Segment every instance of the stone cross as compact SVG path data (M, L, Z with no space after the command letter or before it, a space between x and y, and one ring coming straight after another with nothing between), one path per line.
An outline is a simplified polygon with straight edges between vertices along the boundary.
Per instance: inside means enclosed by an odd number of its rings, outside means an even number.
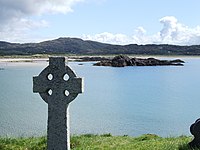
M65 58L63 57L50 57L49 60L49 66L46 67L37 77L33 77L33 92L38 92L42 98L48 105L48 115L47 138L47 149L50 150L70 150L70 143L69 122L68 118L69 120L68 106L70 102L74 100L77 96L78 94L83 92L83 82L82 78L77 78L75 73L68 67L70 66L65 66Z

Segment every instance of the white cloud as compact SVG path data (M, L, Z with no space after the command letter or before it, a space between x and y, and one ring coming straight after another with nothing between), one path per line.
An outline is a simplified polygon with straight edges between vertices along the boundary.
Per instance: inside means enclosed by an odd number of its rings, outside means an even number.
M65 13L72 12L73 10L72 11L72 6L77 3L80 2L85 1L83 0L45 0L41 1L44 3L42 5L41 2L37 0L33 0L33 1L37 1L39 5L40 11L39 9L39 13Z
M135 34L136 34L140 36L144 36L142 35L146 34L146 30L142 27L139 27L135 30Z
M129 37L123 34L114 34L106 32L103 33L97 34L93 36L89 35L83 35L82 38L86 40L92 40L101 42L106 43L118 44L118 43L122 44L126 44L127 42L131 42L127 40L129 40Z
M171 16L167 16L165 17L164 17L160 19L160 23L164 24L163 25L163 28L160 32L161 39L164 40L167 38L171 38L173 35L173 33L176 33L177 27L177 19L175 17Z
M0 0L0 9L1 13L0 14L0 18L4 18L4 19L8 18L9 19L13 17L15 18L17 17L31 15L49 13L67 13L73 11L72 8L73 5L79 2L85 1L83 0L41 0L43 1L39 0Z
M32 37L28 34L31 29L35 29L43 27L47 27L48 25L48 23L44 20L37 21L33 21L29 19L19 18L15 18L11 24L4 26L0 30L0 38L6 41L11 41L23 43L24 42L30 42L30 38L31 39L33 40L32 43L33 41L34 43L33 37Z
M190 28L187 26L178 22L178 21L175 17L171 16L167 16L160 19L160 23L164 24L163 25L163 29L160 32L160 39L162 43L174 44L183 45L189 45L200 44L200 27L198 26L194 28Z
M86 39L93 40L107 43L118 44L123 44L121 45L128 44L164 44L185 45L199 45L200 43L200 26L194 27L196 28L191 28L179 22L178 21L174 16L167 16L160 19L159 22L163 25L162 29L158 32L152 35L147 35L147 31L142 27L137 28L132 36L128 36L124 34L116 34L108 33L106 32L91 36L92 35L86 35L82 36L82 38L88 40Z
M141 44L145 44L151 41L149 41L150 39L150 37L147 37L146 32L146 31L143 27L139 27L136 29L135 30L134 34L131 38L130 36L130 40L132 43ZM129 44L128 42L127 44Z
M50 14L61 13L65 14L73 11L72 6L79 2L85 1L83 0L0 0L0 40L5 40L14 41L18 36L18 39L23 38L21 39L26 39L27 31L30 30L43 27L45 27L49 24L46 21L42 20L35 20L31 19L30 20L31 16L37 15ZM20 40L15 41L20 43ZM16 35L16 37L13 36Z

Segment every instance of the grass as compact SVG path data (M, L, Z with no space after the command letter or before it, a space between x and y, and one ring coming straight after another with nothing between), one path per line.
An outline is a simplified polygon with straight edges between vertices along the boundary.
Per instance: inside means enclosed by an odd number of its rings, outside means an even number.
M192 138L187 136L172 137L164 138L158 136L153 134L148 134L137 137L121 136L112 136L111 134L97 135L89 134L85 134L87 135L73 136L71 138L71 149L74 150L189 150L187 143L191 141ZM0 140L0 150L45 150L46 148L46 137L42 137L20 138L5 138L1 137Z
M46 138L44 137L34 138L36 137L32 137L30 138L0 138L0 150L45 150L46 148Z

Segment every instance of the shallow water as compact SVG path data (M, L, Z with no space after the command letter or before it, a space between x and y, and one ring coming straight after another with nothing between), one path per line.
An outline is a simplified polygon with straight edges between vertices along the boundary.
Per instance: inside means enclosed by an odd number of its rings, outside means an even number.
M70 116L71 134L78 134L90 133L97 134L110 133L114 135L126 135L135 136L148 133L157 134L161 136L175 136L184 134L189 135L189 127L200 115L200 77L200 58L182 58L186 61L185 66L159 66L137 67L131 67L117 68L92 66L92 62L87 62L80 66L78 62L68 63L75 71L79 77L84 77L84 81L85 89L84 93L79 95L70 105ZM0 62L0 67L5 69L0 71L0 136L37 136L46 134L47 116L47 104L42 100L38 94L32 92L32 77L38 75L44 67L48 65L47 62L19 63L4 63Z

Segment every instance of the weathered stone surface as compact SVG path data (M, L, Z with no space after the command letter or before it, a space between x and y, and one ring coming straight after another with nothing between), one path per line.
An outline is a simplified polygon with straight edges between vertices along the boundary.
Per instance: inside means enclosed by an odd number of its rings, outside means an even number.
M117 56L112 59L107 60L103 60L94 64L96 66L108 66L117 67L134 66L156 66L171 65L175 65L182 66L184 62L185 61L179 60L181 59L171 60L161 60L153 58L141 59L143 58L130 58L127 56L120 55L118 56Z
M190 131L191 133L194 137L194 138L189 144L190 147L193 148L200 148L200 119L197 119L194 124L193 123L190 127Z
M83 82L81 78L77 78L74 72L67 66L65 66L65 58L63 57L50 57L49 60L49 66L46 67L37 77L33 77L33 92L38 92L42 98L48 105L48 116L47 139L47 149L50 150L69 150L70 148L70 140L69 127L68 122L69 116L67 112L68 110L68 106L71 101L75 99L78 94L83 92L82 83Z

